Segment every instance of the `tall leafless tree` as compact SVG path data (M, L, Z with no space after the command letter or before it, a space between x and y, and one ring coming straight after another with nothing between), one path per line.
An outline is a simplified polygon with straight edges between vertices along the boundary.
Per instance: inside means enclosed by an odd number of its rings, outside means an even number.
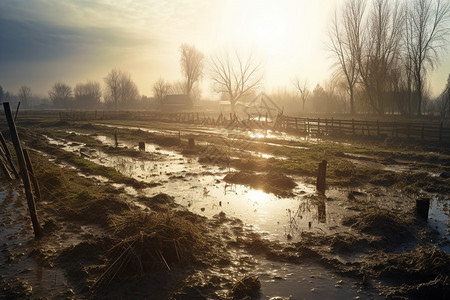
M359 52L358 63L362 85L364 86L368 103L376 113L385 114L386 96L391 87L390 82L396 67L400 61L401 53L402 31L404 19L404 14L400 2L396 1L380 0L373 0L371 8L369 12L367 22L364 27L363 36L361 40L361 51Z
M336 71L346 78L347 87L350 98L350 109L352 114L355 114L355 103L354 99L355 89L359 76L358 63L358 57L360 57L361 48L362 26L364 13L366 5L366 0L346 0L340 10L336 10L332 22L331 28L329 31L329 36L330 40L329 49L336 60L335 65Z
M118 106L120 98L120 82L121 72L119 69L113 68L107 75L104 79L106 86L106 99L114 104L114 109L118 111Z
M49 92L49 95L50 99L56 107L61 108L67 108L71 106L70 103L72 96L72 88L68 85L62 82L56 82L52 87Z
M28 102L32 96L31 89L30 87L24 85L19 88L19 91L18 95L23 107L26 108L28 108L29 104Z
M447 44L450 31L449 19L450 15L450 2L445 0L413 0L411 5L407 8L406 23L406 45L408 60L410 61L414 88L417 104L417 114L422 115L423 93L427 72L435 67L438 62L440 52Z
M180 45L180 51L181 55L180 62L182 73L185 79L186 93L190 99L191 97L191 93L195 85L199 82L203 75L204 61L204 55L195 47L191 45L185 44Z
M310 91L308 86L308 82L305 78L305 80L300 80L297 76L292 82L294 86L299 93L300 95L300 99L302 102L302 112L305 113L305 104L309 97Z
M169 93L171 88L171 85L166 81L162 78L158 78L160 79L154 83L153 88L153 93L154 97L158 102L160 106L161 111L162 110L163 102L165 98Z
M235 49L231 54L227 52L223 55L216 55L211 58L211 78L213 82L214 91L227 95L229 101L231 106L231 111L234 112L236 102L242 97L253 91L260 86L263 77L262 72L262 63L254 58L255 57L251 54L246 57L241 56Z

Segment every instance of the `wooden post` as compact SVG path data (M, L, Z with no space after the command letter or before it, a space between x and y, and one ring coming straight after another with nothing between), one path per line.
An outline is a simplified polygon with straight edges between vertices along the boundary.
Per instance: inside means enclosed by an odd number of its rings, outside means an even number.
M317 121L318 126L317 129L317 135L321 134L320 133L320 118L318 118Z
M117 134L114 130L114 135L115 145L116 149L118 146L118 141Z
M424 126L425 128L424 124L424 120L422 123L421 138L423 141L424 137Z
M20 106L21 102L19 101L17 106L14 118L14 122L16 122Z
M366 121L367 131L369 137L370 135L370 129L368 121Z
M326 182L326 170L327 162L328 161L324 160L320 163L319 164L318 173L316 187L318 192L324 193L325 192Z
M41 195L40 188L35 176L33 167L27 149L23 149L23 152L25 160L30 178L32 184L34 189L35 195L39 200L42 200Z
M4 174L8 180L12 180L11 174L6 166L6 157L5 159L2 149L0 152L0 167L2 170Z
M443 122L440 123L439 132L439 142L443 141L442 140L442 136L443 126Z
M24 186L29 210L34 232L36 238L41 238L43 235L42 229L39 223L38 217L36 209L35 202L31 189L30 180L21 146L19 138L13 118L11 112L10 107L8 102L4 102L3 104L6 117L11 134L11 138L16 152L20 168L20 174L22 178Z
M326 117L325 122L325 134L328 135L328 120Z
M145 151L145 142L140 142L138 143L139 147L140 152L141 151Z
M195 142L194 138L189 138L188 141L189 149L192 150L195 148Z
M307 120L307 135L309 135L310 131L310 129L309 118L305 119Z
M417 199L416 200L416 212L417 216L421 218L426 221L428 220L429 206L430 202L430 198L426 197L422 197Z
M19 179L19 175L17 170L12 160L11 155L11 154L4 138L1 132L0 133L0 141L7 160L13 172L16 179Z

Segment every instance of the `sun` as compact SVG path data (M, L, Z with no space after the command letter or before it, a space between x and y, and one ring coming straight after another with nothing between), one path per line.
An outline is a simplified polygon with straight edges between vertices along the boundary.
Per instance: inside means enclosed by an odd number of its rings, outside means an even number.
M258 49L262 50L270 56L278 55L290 47L294 35L297 27L293 24L293 12L289 10L289 6L285 4L274 1L242 1L243 3L237 4L233 7L231 17L231 23L233 30L232 34L234 40L238 40L240 44L249 45Z

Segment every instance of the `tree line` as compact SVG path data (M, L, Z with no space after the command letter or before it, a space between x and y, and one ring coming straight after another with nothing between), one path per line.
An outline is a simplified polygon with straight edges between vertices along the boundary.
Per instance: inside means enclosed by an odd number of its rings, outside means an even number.
M361 113L419 115L429 112L450 115L449 80L438 98L430 99L427 77L438 64L440 56L448 45L450 30L450 2L446 0L344 0L335 10L329 26L327 46L333 60L333 74L326 82L311 89L307 79L294 78L290 89L279 89L267 94L280 106L296 113L317 112ZM149 98L141 95L129 72L114 68L103 79L103 90L100 82L89 80L83 83L77 83L74 88L62 82L56 82L48 92L50 103L54 108L112 109L117 110L141 108L161 109L167 96L171 94L185 94L192 104L201 98L200 82L206 74L212 82L212 90L220 94L221 100L228 100L232 113L239 103L251 100L262 86L264 73L262 61L252 53L245 54L234 49L226 49L208 58L193 45L182 44L179 49L182 80L171 83L160 77L153 85L153 106L149 107ZM16 96L26 107L31 95L30 87L22 86ZM0 97L12 97L1 89Z

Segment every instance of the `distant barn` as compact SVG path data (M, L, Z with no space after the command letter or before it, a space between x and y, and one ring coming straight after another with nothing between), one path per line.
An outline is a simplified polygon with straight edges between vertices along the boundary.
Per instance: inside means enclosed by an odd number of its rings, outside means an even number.
M188 96L189 95L181 94L175 94L171 95L167 95L164 100L162 106L162 110L165 111L177 111L192 110L193 106L193 104L190 100Z

